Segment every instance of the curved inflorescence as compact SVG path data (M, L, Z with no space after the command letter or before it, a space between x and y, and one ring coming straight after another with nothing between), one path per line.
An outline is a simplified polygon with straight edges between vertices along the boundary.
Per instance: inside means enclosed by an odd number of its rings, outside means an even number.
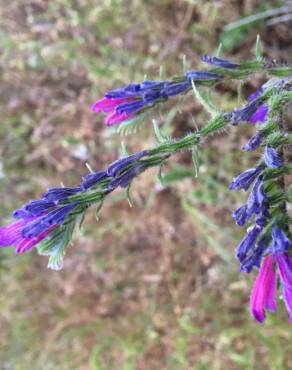
M251 313L257 321L263 322L265 318L265 310L276 311L275 299L277 275L281 283L286 306L292 323L292 279L291 234L289 228L291 220L287 212L287 203L292 201L291 190L286 188L284 177L292 172L292 166L285 159L283 154L292 143L292 138L283 125L282 114L286 103L292 100L292 91L291 68L286 66L279 67L259 59L249 62L235 63L219 58L205 55L202 60L213 67L210 71L187 71L184 76L162 81L145 81L110 91L93 105L92 110L96 113L102 112L106 114L105 124L110 125L121 125L141 116L147 111L171 98L185 94L193 88L198 96L197 85L212 86L223 79L229 78L241 80L256 72L265 71L269 74L281 78L273 78L248 98L248 102L242 109L236 109L229 113L217 113L203 128L180 139L165 139L156 125L155 130L159 143L156 147L123 157L109 165L106 170L90 173L83 177L78 187L63 187L50 189L38 200L33 200L13 213L15 222L0 229L0 247L14 246L17 253L22 253L37 247L39 253L49 256L49 268L62 269L64 255L77 223L82 222L88 208L95 205L98 212L106 196L118 188L129 188L133 179L151 167L160 167L174 154L182 150L194 150L206 136L223 129L229 124L236 126L241 123L257 124L258 130L242 148L244 152L262 150L262 155L257 165L239 174L229 186L230 190L251 190L246 203L234 211L233 217L237 225L241 227L248 225L247 233L236 248L236 256L239 261L241 271L249 273L254 268L258 268L259 272L251 296Z

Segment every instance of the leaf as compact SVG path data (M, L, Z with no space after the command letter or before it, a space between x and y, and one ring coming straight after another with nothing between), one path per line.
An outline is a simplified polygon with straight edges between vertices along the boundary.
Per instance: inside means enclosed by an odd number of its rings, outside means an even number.
M127 157L129 154L127 150L126 145L124 141L122 141L121 144L121 149L120 151L121 157Z
M128 203L130 207L133 207L133 205L131 197L130 190L131 184L129 184L126 190L126 196Z
M200 93L195 84L193 80L192 81L192 85L195 96L200 103L204 108L211 116L212 118L216 116L218 113L217 111L208 97Z
M255 51L255 55L257 60L260 61L263 59L263 51L261 42L259 34L258 33L256 40Z
M65 226L64 225L59 227L38 246L37 249L39 254L49 256L48 267L55 270L60 270L63 266L63 260L65 253L65 251L72 238L73 231L75 226L75 220Z
M167 141L167 139L162 133L155 119L153 119L152 122L154 130L158 143L163 143Z
M163 185L163 188L165 184L164 183L164 179L162 171L163 169L163 163L161 163L159 167L157 177L162 187Z
M197 178L199 173L200 162L199 153L199 149L198 145L194 145L192 149L192 159L195 171L195 178Z
M136 132L139 127L144 121L145 118L147 114L147 112L140 114L132 119L125 121L120 124L117 129L117 133L121 135L126 135L134 133L136 133Z
M216 57L219 58L221 56L223 45L224 44L220 43L217 49L216 53Z

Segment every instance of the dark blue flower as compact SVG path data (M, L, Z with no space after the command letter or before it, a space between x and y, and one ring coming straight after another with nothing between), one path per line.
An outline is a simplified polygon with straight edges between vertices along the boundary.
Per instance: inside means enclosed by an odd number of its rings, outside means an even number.
M288 250L291 246L291 241L287 236L285 232L280 228L276 226L273 226L272 231L272 245L271 250L272 248L272 253L283 252L287 252Z
M236 63L226 60L219 58L206 55L205 55L203 56L202 56L201 60L206 63L217 67L228 69L235 69L239 67L240 65Z
M189 71L185 73L185 75L189 80L198 81L208 81L219 80L223 77L222 76L216 73L203 71Z
M251 231L247 233L247 234L242 240L236 249L236 256L240 262L241 261L244 260L247 256L248 252L253 249L258 238L263 228L258 225L255 225Z
M247 205L242 205L244 206L239 207L232 215L237 225L241 227L244 226L244 225L250 217L250 212L249 214Z
M56 225L62 225L69 213L76 207L77 203L74 203L63 206L57 208L45 215L40 217L23 228L22 233L23 238L30 238L39 236L39 235L50 227Z
M49 191L44 194L43 193L43 198L49 201L56 202L64 200L71 196L81 192L82 189L80 187L74 188L64 187L60 187L62 188L52 188L48 190Z
M260 145L264 137L259 131L258 133L249 139L249 140L242 148L243 151L253 151L257 149Z
M119 105L116 109L116 114L120 115L123 114L130 115L131 113L135 113L139 111L145 107L145 102L141 100L137 101L136 101Z
M182 82L173 82L166 84L163 90L162 91L165 95L169 97L174 96L187 92L191 87L191 85L189 81L186 81Z
M158 99L162 99L166 100L168 98L167 95L160 90L154 89L145 89L142 94L143 101L148 104L150 104L155 103Z
M263 181L261 177L259 177L255 183L248 199L247 204L248 212L250 215L263 213L263 212L267 206L267 204L268 200L264 190L264 185Z
M263 237L257 244L255 247L250 250L247 254L244 259L241 260L240 265L240 271L243 272L250 273L253 268L254 267L255 267L259 268L261 264L261 261L264 255L264 252L268 249L269 241L270 239L267 237Z
M100 182L108 178L110 178L109 177L106 171L98 171L100 172L92 173L91 173L83 177L81 185L82 189L86 190L90 188L91 187L95 186Z
M242 189L246 191L257 177L259 175L263 168L260 164L258 167L246 170L235 178L234 178L233 182L229 185L229 189L232 190L237 190Z
M21 218L26 219L30 217L36 217L42 215L42 214L47 212L47 211L55 206L54 202L43 199L39 199L41 200L36 200L32 201L18 210L17 210L13 213L13 217L19 219Z
M278 168L282 166L283 165L282 161L279 156L277 152L274 148L267 146L266 146L264 154L264 160L267 166L271 168Z
M107 170L107 174L111 177L115 177L122 173L126 168L134 162L148 155L150 151L145 150L143 151L142 151L118 160L114 162L109 166Z
M244 108L238 110L234 110L231 114L231 122L233 125L237 125L242 122L250 122L250 120L253 115L258 109L262 103L261 102L261 98L258 98L247 104Z
M141 163L136 163L129 169L125 172L119 176L113 179L108 185L108 190L113 190L119 186L123 188L126 188L135 177L139 174L144 171L145 167L146 169L145 164Z

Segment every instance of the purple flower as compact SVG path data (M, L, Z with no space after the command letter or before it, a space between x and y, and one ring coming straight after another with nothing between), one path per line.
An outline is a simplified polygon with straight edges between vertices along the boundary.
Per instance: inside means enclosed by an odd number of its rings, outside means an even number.
M189 71L185 73L185 77L186 76L188 80L199 81L210 81L219 80L223 77L222 76L216 73L203 71Z
M202 56L201 60L206 63L217 67L228 69L235 69L239 67L240 65L236 63L230 62L230 61L219 58L206 55Z
M76 203L72 203L64 206L59 207L50 212L45 215L38 218L28 223L23 227L22 232L22 236L27 239L37 237L47 230L48 230L52 227L54 227L62 225L67 217L70 213L76 206Z
M271 254L266 257L263 262L256 280L252 291L250 304L251 308L251 312L255 319L261 323L265 320L265 310L276 311L275 292L276 294L276 265L277 267L278 273L282 287L286 307L290 317L290 321L292 324L292 260L287 251L290 246L291 248L291 242L283 230L276 226L274 226L272 230L272 239Z
M92 105L92 111L96 113L105 112L103 113L108 113L113 112L116 107L122 104L124 104L133 101L133 99L123 97L121 98L104 98L100 100L99 100Z
M259 107L251 117L250 116L249 122L254 124L258 123L262 123L266 121L268 112L268 106L265 104L263 104L259 106ZM264 91L262 87L260 88L248 97L248 101L252 101L260 97Z
M166 85L162 91L166 96L170 97L185 93L186 92L191 88L191 85L189 81L185 81L181 82L173 82L166 84Z
M145 150L143 151L142 151L118 160L114 162L108 167L107 172L108 176L113 177L115 177L119 175L129 166L136 161L148 155L150 151Z
M123 91L124 96L123 94L121 97L113 98L115 97L106 97L100 100L99 100L93 104L92 109L93 112L98 113L103 112L107 114L106 120L105 121L106 125L110 126L113 125L118 124L124 121L131 119L133 116L132 114L128 114L124 113L118 114L115 110L120 106L126 104L128 104L134 101L134 99L126 95L126 97L123 89Z
M258 225L255 225L251 231L247 233L247 234L242 240L239 244L236 249L236 257L237 257L239 261L241 261L245 259L249 251L254 248L256 242L263 228Z
M236 210L233 214L236 224L242 227L250 218L254 214L261 216L257 219L257 224L260 226L266 222L266 214L268 206L267 201L267 197L264 191L264 185L263 181L260 176L255 183L251 192L248 199L247 204L242 206Z
M248 199L247 204L248 211L250 215L264 213L265 210L267 206L267 202L268 200L266 195L264 191L264 185L263 180L259 177L255 183Z
M235 178L234 178L233 182L229 185L229 189L232 190L237 190L242 189L246 191L254 181L260 173L263 168L260 164L258 167L246 170Z
M48 190L44 195L43 193L43 198L48 201L55 202L57 203L66 199L71 196L78 194L80 191L81 193L81 189L80 187L72 188L66 187L63 187L59 188L52 188Z
M282 161L279 157L279 156L277 152L274 148L267 146L266 146L264 154L264 160L267 166L271 168L278 168L282 166L283 165Z
M242 122L250 122L252 116L256 113L258 109L261 104L260 98L258 98L247 104L244 108L236 110L234 110L231 114L231 122L233 125L237 125Z
M275 299L276 285L276 275L274 267L274 259L272 255L268 255L264 260L262 265L260 269L252 290L250 302L250 309L253 316L259 323L263 323L265 319L265 310L269 310L275 312L277 308Z
M25 219L39 216L45 213L50 209L54 207L55 207L55 203L51 201L49 201L45 199L41 199L39 200L34 200L24 206L20 209L13 212L13 217L17 219L21 219L21 218Z
M116 107L115 111L117 115L123 115L123 114L128 116L133 115L138 112L142 110L145 106L145 102L141 100L136 101L131 102L123 104L122 104Z
M100 182L109 178L109 177L106 171L98 171L100 172L91 173L87 175L82 178L81 188L85 190L97 185Z
M264 105L261 105L249 119L249 122L254 124L259 123L263 123L266 121L268 112L268 107L266 104L262 104Z
M120 175L112 180L108 185L108 190L112 190L118 187L119 186L123 188L126 188L135 177L145 170L146 166L142 163L135 163L132 167L125 172Z
M282 229L276 226L275 225L272 229L272 238L273 242L272 247L272 251L273 253L280 252L287 252L288 250L291 246L291 242L285 233Z
M250 273L253 268L254 267L255 267L259 268L261 264L261 261L265 251L268 249L269 242L269 238L265 237L264 237L260 239L260 240L254 247L250 249L246 255L240 262L240 271L243 272Z
M242 148L243 151L253 151L257 149L260 145L264 137L259 131L257 134L250 138L250 139Z
M237 225L241 227L246 223L250 216L249 214L247 205L242 205L244 206L239 207L232 215Z
M29 221L20 220L16 222L5 227L0 228L0 247L7 247L14 246L17 253L22 253L30 250L40 242L46 238L56 227L55 225L49 227L45 230L40 233L36 236L32 237L25 237L23 234L23 230L31 220Z

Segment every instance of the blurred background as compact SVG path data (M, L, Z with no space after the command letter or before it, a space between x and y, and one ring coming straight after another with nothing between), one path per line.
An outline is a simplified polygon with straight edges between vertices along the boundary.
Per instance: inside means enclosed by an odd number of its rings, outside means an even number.
M34 252L16 256L11 248L1 250L0 341L0 368L4 370L78 370L243 369L292 369L291 339L292 331L282 302L278 314L270 315L263 326L256 324L249 316L248 308L250 289L256 273L239 275L233 249L244 234L233 223L230 213L245 200L245 194L228 192L227 187L233 176L254 162L255 153L242 156L239 148L254 131L253 127L242 127L209 139L203 146L199 179L195 179L189 153L175 155L165 169L165 188L160 187L154 170L142 175L133 183L132 192L134 207L130 208L123 192L119 191L107 198L97 222L94 211L89 212L82 231L76 235L72 246L68 250L63 271L57 272L46 269L47 259ZM62 182L67 186L76 186L87 172L85 162L98 171L119 156L122 139L130 152L152 147L156 144L151 122L147 121L138 132L121 138L114 130L105 128L102 116L94 116L90 109L92 103L107 91L127 83L142 81L145 75L150 79L158 79L161 72L167 77L183 73L184 66L191 69L205 68L200 61L201 54L214 54L221 41L224 57L237 61L252 58L257 33L261 35L265 57L291 63L292 38L291 3L282 1L224 0L213 1L135 0L0 0L1 92L0 156L1 226L9 221L11 211ZM190 93L184 100L168 103L154 114L166 134L177 138L204 124L208 117ZM212 93L213 99L222 109L229 110L239 105L236 83L221 83ZM267 79L259 75L245 82L244 99Z

